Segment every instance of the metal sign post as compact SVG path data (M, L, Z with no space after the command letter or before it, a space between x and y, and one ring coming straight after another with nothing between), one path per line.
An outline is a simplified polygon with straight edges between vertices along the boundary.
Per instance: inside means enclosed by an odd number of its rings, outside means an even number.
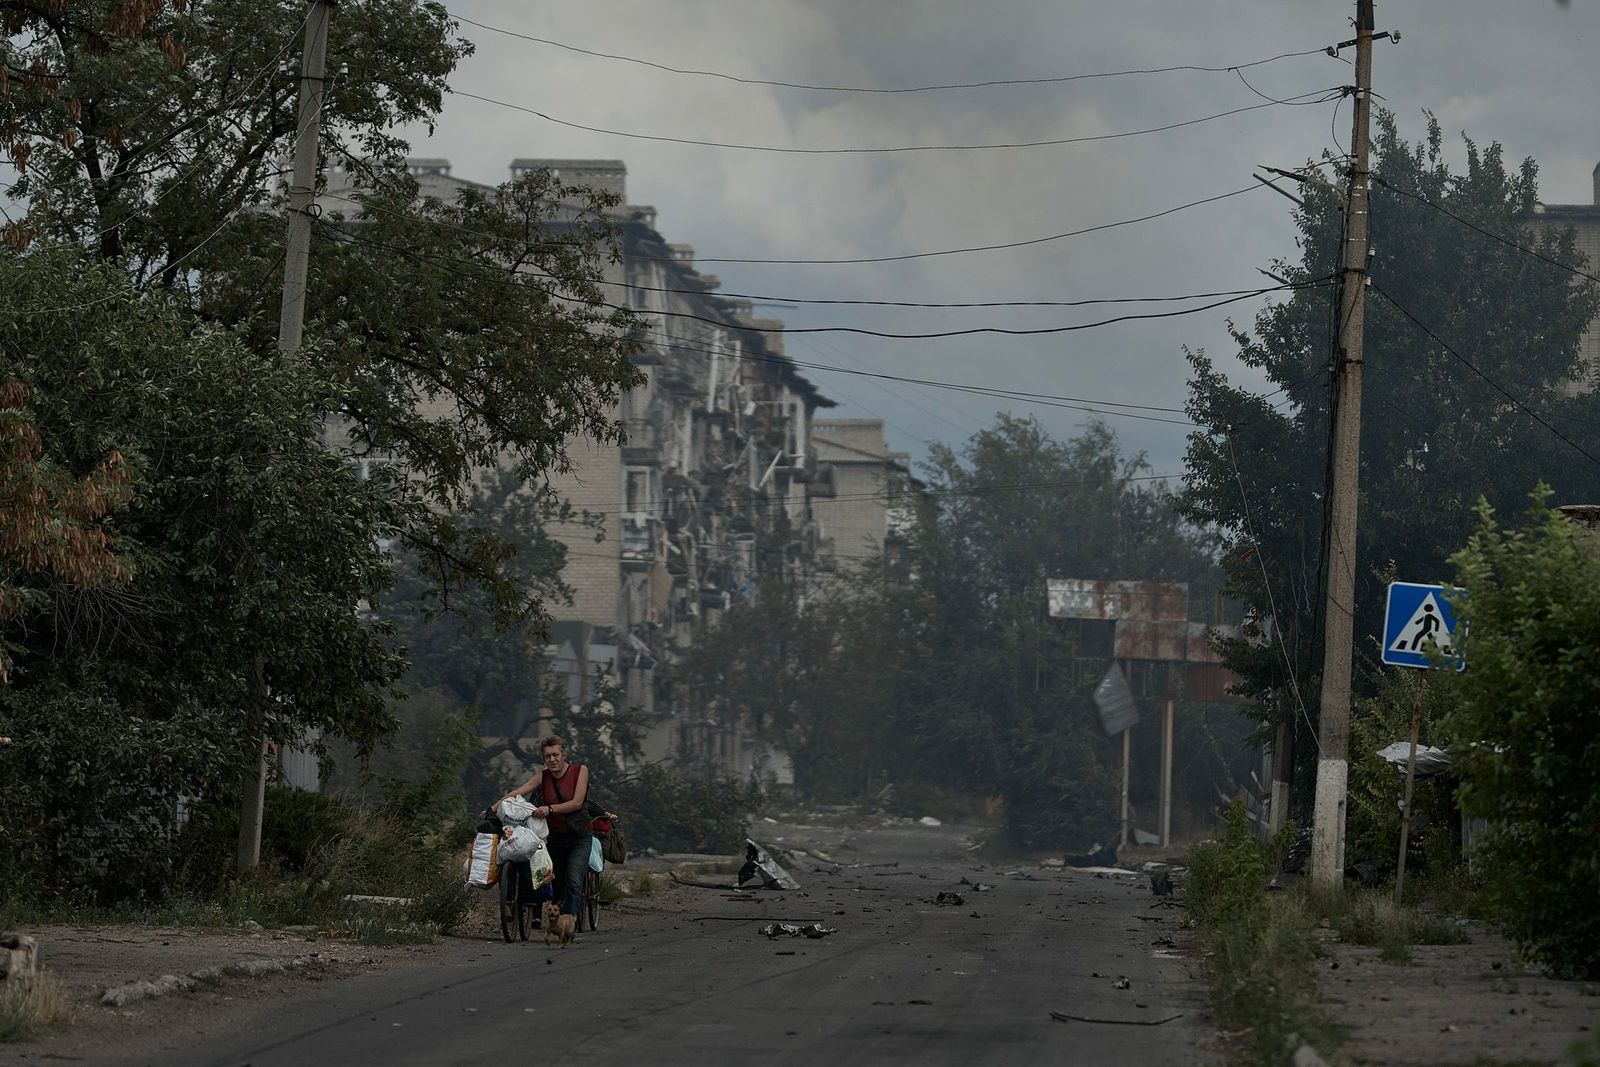
M1402 808L1402 819L1398 859L1395 902L1397 907L1403 905L1403 891L1407 859L1408 842L1411 825L1412 806L1424 682L1424 675L1418 673L1415 690L1415 698Z
M1389 586L1383 632L1382 661L1387 664L1425 670L1434 666L1434 656L1438 653L1455 654L1457 625L1444 586L1394 582ZM1402 807L1402 816L1395 895L1396 906L1402 905L1411 821L1424 683L1424 676L1419 674L1417 679ZM1457 671L1466 669L1464 658L1454 654L1453 662Z

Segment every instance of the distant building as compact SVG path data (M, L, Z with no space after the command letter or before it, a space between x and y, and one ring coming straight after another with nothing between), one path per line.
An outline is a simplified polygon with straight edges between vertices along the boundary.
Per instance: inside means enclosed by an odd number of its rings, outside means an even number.
M899 513L909 477L909 456L888 450L881 419L830 419L813 422L812 433L819 473L811 489L811 511L820 540L815 553L818 566L833 574L845 574L858 564L897 556L905 540L905 517Z
M690 694L670 670L688 646L714 633L723 614L735 601L752 596L760 578L799 580L814 571L821 533L813 518L810 488L820 471L811 422L816 410L832 406L784 354L778 322L754 318L750 303L716 295L719 279L696 271L690 246L669 243L657 229L655 208L625 204L612 211L621 235L623 261L604 265L608 299L636 310L642 320L634 360L647 380L621 397L615 415L627 431L622 445L577 437L566 442L572 469L552 476L550 485L580 513L600 516L599 528L577 522L550 530L569 548L563 577L575 592L572 605L553 604L546 663L574 702L595 698L597 677L621 688L623 704L655 714L657 724L646 743L646 759L677 756L715 763L731 773L784 772L783 761L749 739L743 724L717 721L714 694ZM516 159L510 163L510 178L547 168L564 184L589 186L626 197L626 166L621 160ZM452 202L463 190L491 188L453 176L447 159L411 159L406 165L422 196ZM358 181L347 169L328 174L328 210L355 214L353 203L339 203ZM538 726L519 717L498 729L530 732Z
M1535 204L1535 227L1553 229L1574 228L1576 235L1576 248L1586 256L1588 273L1600 276L1600 163L1593 170L1593 204ZM1600 316L1586 330L1580 349L1586 369L1584 380L1573 385L1573 392L1600 387Z

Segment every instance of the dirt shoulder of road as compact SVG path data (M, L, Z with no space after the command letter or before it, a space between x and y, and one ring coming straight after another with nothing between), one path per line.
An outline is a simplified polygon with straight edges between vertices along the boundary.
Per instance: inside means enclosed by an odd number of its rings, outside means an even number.
M1470 943L1446 946L1410 946L1411 963L1383 962L1378 949L1337 943L1317 966L1322 1003L1348 1036L1332 1062L1343 1065L1382 1064L1397 1067L1562 1063L1569 1047L1578 1040L1592 1040L1600 1026L1600 982L1555 981L1519 958L1513 945L1491 929L1475 924L1467 928Z
M131 1055L160 1043L246 1027L264 1006L303 990L308 984L335 981L379 970L426 966L461 951L480 951L495 944L507 951L527 951L531 945L505 945L500 934L497 906L491 892L485 894L455 933L429 944L369 945L325 937L310 929L231 929L103 924L86 926L36 925L17 927L38 941L40 970L63 984L73 1009L71 1023L33 1039L0 1045L0 1064L72 1060L88 1062ZM666 871L679 866L700 876L732 880L731 875L701 874L729 862L727 857L674 857L616 871L619 882L634 888L642 866L655 876L647 893L633 892L601 908L600 929L606 935L654 917L688 912L719 896L716 891L672 885ZM205 977L188 987L114 1006L102 1002L107 989L240 965L267 973L226 973ZM278 972L260 966L263 960L291 964Z

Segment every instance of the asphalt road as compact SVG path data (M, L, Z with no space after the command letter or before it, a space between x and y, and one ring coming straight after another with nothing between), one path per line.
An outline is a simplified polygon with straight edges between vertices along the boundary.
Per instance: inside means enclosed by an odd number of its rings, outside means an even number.
M1200 994L1194 966L1166 944L1180 913L1154 905L1146 880L1046 868L976 867L951 828L895 827L865 833L764 826L765 835L791 846L816 843L842 864L899 864L832 868L795 863L802 893L760 893L756 902L731 900L713 889L691 898L688 911L582 937L569 950L475 942L453 943L434 964L319 985L264 1009L249 1031L131 1061L129 1065L267 1067L309 1064L524 1064L601 1057L658 1065L785 1064L1057 1064L1180 1065L1200 1062ZM773 920L824 923L838 931L822 940L767 940L757 928ZM940 891L963 893L963 906L932 903ZM1055 1021L1050 1011L1121 1022ZM995 886L976 893L962 878Z

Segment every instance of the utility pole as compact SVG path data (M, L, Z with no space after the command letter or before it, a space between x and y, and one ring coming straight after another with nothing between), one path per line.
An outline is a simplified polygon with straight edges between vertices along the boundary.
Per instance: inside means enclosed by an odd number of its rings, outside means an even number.
M1329 562L1325 608L1325 644L1320 705L1320 746L1314 798L1311 862L1312 885L1325 890L1342 886L1348 775L1349 718L1352 664L1365 289L1369 242L1369 130L1374 17L1373 0L1357 0L1356 34L1356 51L1353 131L1346 212L1338 349L1335 354L1336 400L1330 497Z
M299 348L302 338L319 143L321 111L325 92L325 63L329 22L334 0L313 0L305 28L291 180L287 198L288 223L278 349L289 355ZM265 656L258 651L252 659L249 692L250 714L263 739L254 783L247 781L241 812L237 860L240 872L254 868L260 861L264 800L269 767L270 743L265 731L269 697L265 683Z

